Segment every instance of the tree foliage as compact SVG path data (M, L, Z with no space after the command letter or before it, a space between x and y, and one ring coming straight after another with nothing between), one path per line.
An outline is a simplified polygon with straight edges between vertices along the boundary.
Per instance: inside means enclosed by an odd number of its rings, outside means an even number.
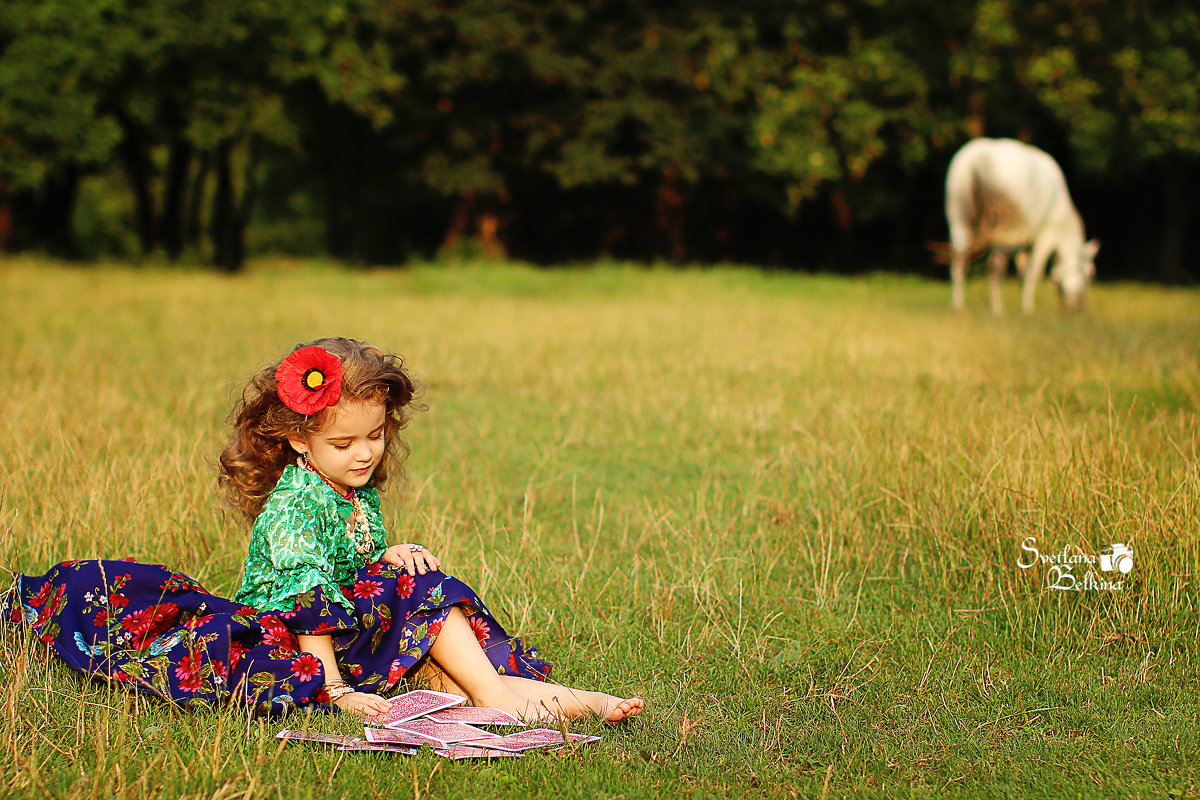
M178 257L190 248L229 270L241 265L248 225L285 230L298 218L320 221L325 251L341 258L391 261L464 243L538 260L614 255L646 259L730 259L855 268L887 259L923 263L925 241L942 236L940 180L952 151L971 135L1019 135L1051 151L1098 205L1084 212L1104 222L1117 217L1097 203L1134 188L1151 196L1159 274L1183 278L1194 206L1185 190L1200 158L1200 12L1187 2L982 0L952 5L925 0L755 0L747 4L578 0L553 4L516 0L299 0L285 5L257 0L9 0L0 21L0 203L15 210L19 226L7 246L41 246L72 252L71 221L79 182L96 175L129 193L139 249ZM304 248L284 235L273 246ZM1131 236L1126 252L1145 247Z

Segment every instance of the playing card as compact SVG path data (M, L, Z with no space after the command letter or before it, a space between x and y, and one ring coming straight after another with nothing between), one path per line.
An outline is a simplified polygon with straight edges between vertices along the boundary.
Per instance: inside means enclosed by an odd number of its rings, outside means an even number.
M521 726L521 721L506 712L496 709L484 707L476 707L460 706L436 711L426 715L431 719L441 722L457 722L475 725L502 726Z
M562 746L568 742L580 745L598 741L600 737L569 733L565 737L561 731L549 729L532 729L500 736L495 736L488 739L472 740L468 743L472 746L517 752L536 748Z
M442 745L463 741L471 741L495 737L495 735L485 730L461 723L455 722L440 722L430 719L418 719L394 724L389 726L403 731L419 734L429 738L438 740Z
M355 743L342 745L336 749L346 751L364 751L387 752L405 755L412 755L418 753L419 747L415 747L392 743L380 742L364 742L360 741Z
M432 747L442 747L446 744L441 739L434 739L416 732L399 729L381 729L365 727L364 732L367 742L403 745L419 747L426 744Z
M437 755L455 760L468 759L485 759L509 757L522 757L523 753L477 747L470 744L452 744L444 748L434 750Z
M309 741L331 744L346 745L363 742L362 738L354 736L284 729L277 734L277 738L292 740Z
M388 710L370 719L373 725L388 726L416 718L437 710L459 705L466 702L466 698L458 695L428 690L416 690L390 699L390 706Z

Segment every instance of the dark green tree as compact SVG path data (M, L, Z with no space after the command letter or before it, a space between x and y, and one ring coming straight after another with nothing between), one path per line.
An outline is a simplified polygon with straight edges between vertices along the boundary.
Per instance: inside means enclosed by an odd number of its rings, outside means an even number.
M1140 184L1159 196L1147 198L1159 212L1156 274L1167 281L1191 277L1184 263L1186 237L1199 207L1190 198L1191 181L1200 174L1200 83L1195 79L1200 69L1200 7L1183 2L1110 4L1091 0L1073 0L1067 4L1045 7L1027 17L1025 27L1040 33L1021 71L1022 81L1066 131L1076 165L1094 179L1129 185L1139 176L1151 176Z
M0 15L0 201L23 199L27 208L22 222L31 229L28 244L43 244L59 254L73 255L70 222L79 180L84 174L109 164L121 139L118 125L101 110L103 82L121 67L121 44L110 41L105 11L101 5L82 5L66 0L11 0Z

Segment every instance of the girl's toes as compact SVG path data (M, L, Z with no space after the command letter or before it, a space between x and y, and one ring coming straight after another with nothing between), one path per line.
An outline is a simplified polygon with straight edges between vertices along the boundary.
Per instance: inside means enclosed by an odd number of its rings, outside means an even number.
M630 698L619 701L611 710L605 719L606 723L613 724L634 717L640 714L644 706L644 702L639 698Z

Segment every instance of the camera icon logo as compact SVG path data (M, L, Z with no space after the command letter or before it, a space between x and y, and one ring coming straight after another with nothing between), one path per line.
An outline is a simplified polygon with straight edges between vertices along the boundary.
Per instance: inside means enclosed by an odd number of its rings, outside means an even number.
M1100 569L1105 572L1119 571L1123 574L1128 574L1133 568L1133 550L1123 543L1115 543L1103 549L1099 557Z

